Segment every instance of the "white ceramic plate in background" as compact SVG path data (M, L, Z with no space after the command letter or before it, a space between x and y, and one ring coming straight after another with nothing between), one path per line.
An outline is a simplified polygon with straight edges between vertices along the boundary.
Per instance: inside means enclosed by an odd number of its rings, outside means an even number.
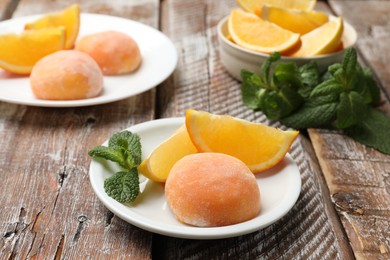
M166 202L164 194L164 185L147 180L142 183L141 188L142 192L133 205L128 205L117 202L106 194L104 190L104 180L110 176L119 169L112 163L104 163L93 159L90 165L89 173L90 181L94 191L101 202L111 211L116 215L129 223L149 231L173 237L196 239L215 239L231 237L242 235L257 231L270 225L282 217L292 208L299 196L301 188L301 182L300 173L296 164L288 153L283 161L271 169L263 172L256 175L257 181L260 188L262 209L258 216L248 221L230 226L203 228L186 225L178 221L171 212ZM141 139L143 158L147 157L152 150L167 138L184 123L184 118L170 118L151 121L130 127L128 130L139 135ZM107 145L106 141L103 145Z
M159 31L147 25L134 21L118 17L96 14L91 14L81 13L80 31L78 38L93 33L109 30L119 31L129 35L138 43L142 58L142 63L139 69L135 73L112 76L104 76L104 91L100 96L88 99L64 101L53 101L36 99L31 91L28 76L18 76L10 77L10 74L0 69L0 101L26 105L46 107L70 107L87 106L107 103L127 98L146 91L156 86L166 79L174 71L178 59L175 47L168 37ZM19 33L23 31L23 27L25 23L37 19L39 15L23 17L0 22L0 34L7 33Z

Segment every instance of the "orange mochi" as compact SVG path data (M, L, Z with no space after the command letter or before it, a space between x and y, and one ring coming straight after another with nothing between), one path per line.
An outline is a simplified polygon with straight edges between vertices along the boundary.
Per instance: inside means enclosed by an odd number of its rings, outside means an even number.
M114 75L130 73L136 70L141 65L141 54L137 43L129 35L116 31L105 31L82 37L76 44L75 49L84 52L91 56L98 64L104 75Z
M198 153L185 156L176 163L172 168L168 176L165 187L165 194L167 202L172 211L178 220L184 223L195 226L204 227L224 226L235 224L249 220L257 216L260 211L260 191L255 176L243 162L236 158L229 155L218 153Z
M37 62L33 68L30 77L30 83L33 93L38 99L53 100L73 100L91 98L99 95L103 88L103 76L99 67L91 57L84 53L74 50L62 50L46 56Z

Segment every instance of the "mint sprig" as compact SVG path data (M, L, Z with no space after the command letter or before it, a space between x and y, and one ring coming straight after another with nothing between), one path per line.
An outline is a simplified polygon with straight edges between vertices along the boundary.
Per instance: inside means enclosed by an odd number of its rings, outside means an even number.
M134 201L140 192L139 183L139 177L137 168L141 162L142 158L141 144L139 136L128 131L122 131L111 136L108 143L108 146L98 146L92 149L88 153L90 157L97 158L101 158L118 163L124 170L116 173L104 181L104 187L105 191L109 196L122 203L126 203Z
M279 63L271 74L271 67L272 63L280 59L280 53L272 53L262 65L260 70L261 72L259 75L245 70L241 70L241 76L243 79L243 83L241 88L243 101L249 107L255 110L260 110L264 112L269 119L279 119L288 115L299 107L303 100L302 96L296 91L302 86L301 76L297 66L295 63Z
M378 111L372 108L369 108L366 114L365 118L355 125L344 130L344 132L355 140L365 145L369 146L389 155L390 153L390 140L389 136L390 130L390 118Z
M372 107L380 102L380 90L368 68L362 68L357 60L356 49L350 48L345 51L342 63L331 64L325 74L321 76L315 63L311 62L299 67L294 66L291 62L279 62L272 72L271 65L279 60L280 55L272 54L262 65L259 75L245 70L241 73L243 81L241 89L244 104L250 108L261 111L270 119L277 119L287 126L297 129L326 127L340 129L357 141L390 155L390 138L388 138L390 119Z
M128 171L121 171L108 178L104 182L104 188L107 194L119 202L124 203L131 202L135 200L138 195L140 191L139 184L139 177L137 169L133 169Z

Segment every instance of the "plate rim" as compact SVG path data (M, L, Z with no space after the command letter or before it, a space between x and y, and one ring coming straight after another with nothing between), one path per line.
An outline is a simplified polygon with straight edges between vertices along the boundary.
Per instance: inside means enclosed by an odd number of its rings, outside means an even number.
M289 175L294 185L290 186L291 191L290 196L284 196L278 207L284 209L277 211L273 210L267 214L268 221L261 225L252 226L252 222L256 222L253 219L248 221L228 226L218 227L198 227L188 226L168 227L162 228L153 224L154 221L135 219L130 219L129 215L119 211L116 205L121 206L130 207L116 201L103 192L99 191L95 183L94 177L92 173L92 168L94 163L99 163L93 160L92 158L89 169L89 179L94 192L98 198L112 213L128 223L144 230L162 235L179 238L190 239L197 239L208 240L234 237L251 233L262 229L274 223L287 214L296 203L300 195L302 182L298 166L289 153L287 153L285 157L293 167L296 167L296 172ZM172 117L152 120L140 123L121 130L121 131L128 130L136 133L143 130L147 130L153 127L178 124L178 128L185 121L184 117ZM240 229L235 231L230 231L230 229L238 226L244 226ZM103 144L107 144L107 139ZM133 214L138 215L138 213Z
M171 62L165 62L164 65L167 69L160 77L156 77L153 81L148 83L145 87L134 90L129 94L105 98L104 93L96 97L76 100L57 100L59 101L51 100L29 99L21 99L13 96L11 97L3 97L0 93L0 101L15 104L32 106L37 107L55 107L59 108L74 107L81 107L105 104L114 102L135 96L154 88L160 84L170 76L176 69L178 62L178 52L174 44L170 38L158 29L143 23L133 20L117 16L82 12L80 15L80 20L85 19L91 20L102 19L116 20L117 22L130 24L130 26L137 26L147 28L149 32L159 36L159 38L164 39L165 43L169 47L169 51L173 53L171 57ZM35 14L33 15L17 17L2 21L0 21L0 27L15 26L18 24L30 19L33 20L45 14ZM104 78L111 77L116 77L114 76L103 76ZM29 76L26 75L26 80L29 81ZM127 75L116 75L122 77ZM1 94L1 87L0 92Z

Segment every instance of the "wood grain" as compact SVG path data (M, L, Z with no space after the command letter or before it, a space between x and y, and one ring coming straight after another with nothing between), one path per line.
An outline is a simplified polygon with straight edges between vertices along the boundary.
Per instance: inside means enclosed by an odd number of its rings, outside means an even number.
M172 39L179 54L179 64L173 75L157 88L131 98L105 105L80 108L37 108L0 102L0 148L0 189L2 193L0 200L0 259L120 259L295 259L389 259L390 216L390 160L388 156L361 145L335 131L312 129L302 132L290 151L301 172L302 190L297 203L287 215L269 227L244 236L210 241L179 239L153 234L135 227L118 218L105 208L92 191L88 177L89 158L86 151L102 142L113 133L138 123L161 117L183 116L186 109L191 108L206 110L218 114L227 114L252 121L283 128L278 122L268 121L262 113L250 111L241 102L240 83L229 76L219 61L216 27L219 20L237 6L234 1L146 0L78 0L82 11L113 15L140 21L161 30ZM332 9L358 28L359 34L358 48L362 62L372 67L383 89L383 101L379 109L390 115L389 95L390 77L385 62L390 60L387 43L389 39L388 3L381 1L330 1ZM70 0L2 0L0 4L0 20L58 10L75 2ZM317 2L317 9L331 12L326 2Z
M322 196L322 189L327 189L318 177L320 173L318 165L314 162L307 163L308 154L303 149L302 145L298 140L291 150L291 154L297 162L301 171L303 185L301 195L297 203L287 215L276 223L265 229L245 236L221 240L209 241L203 241L185 240L159 236L154 241L154 254L164 259L184 259L188 258L205 259L236 259L243 258L247 259L302 258L347 259L352 258L351 250L347 242L341 238L345 235L330 202L326 205L323 201L329 199ZM228 75L219 61L218 44L216 33L216 25L221 18L229 14L231 9L237 7L234 2L226 2L222 5L214 1L197 2L183 1L163 1L162 30L173 39L181 54L179 64L172 80L174 87L168 93L159 89L159 98L164 101L159 107L162 117L181 116L187 108L201 109L220 114L227 114L252 121L265 123L271 125L281 127L280 123L267 121L264 115L260 113L254 113L242 104L240 90L240 83Z
M28 259L32 258L45 259L69 259L86 258L97 259L108 258L151 259L152 234L131 225L115 216L102 205L93 192L88 177L90 159L87 154L88 150L101 143L113 133L138 123L153 119L155 115L155 89L143 94L117 102L93 107L63 109L27 107L0 102L0 146L9 148L6 154L2 148L0 158L1 192L0 203L2 211L0 215L0 254L2 259ZM138 18L154 27L158 26L159 1L145 1L123 2L117 6L108 1L80 1L82 12L92 11L126 17ZM21 1L12 17L49 12L63 8L74 1Z
M356 258L361 259L390 259L390 184L389 180L390 166L390 156L384 154L360 144L336 131L309 129L309 134L327 183L332 201L340 217L349 239ZM331 1L331 5L336 14L341 16L355 27L359 34L357 45L358 50L361 55L363 66L370 66L376 75L383 90L382 97L382 103L379 109L390 115L389 97L390 83L386 61L390 59L388 46L390 23L384 16L390 8L389 2L377 1Z

